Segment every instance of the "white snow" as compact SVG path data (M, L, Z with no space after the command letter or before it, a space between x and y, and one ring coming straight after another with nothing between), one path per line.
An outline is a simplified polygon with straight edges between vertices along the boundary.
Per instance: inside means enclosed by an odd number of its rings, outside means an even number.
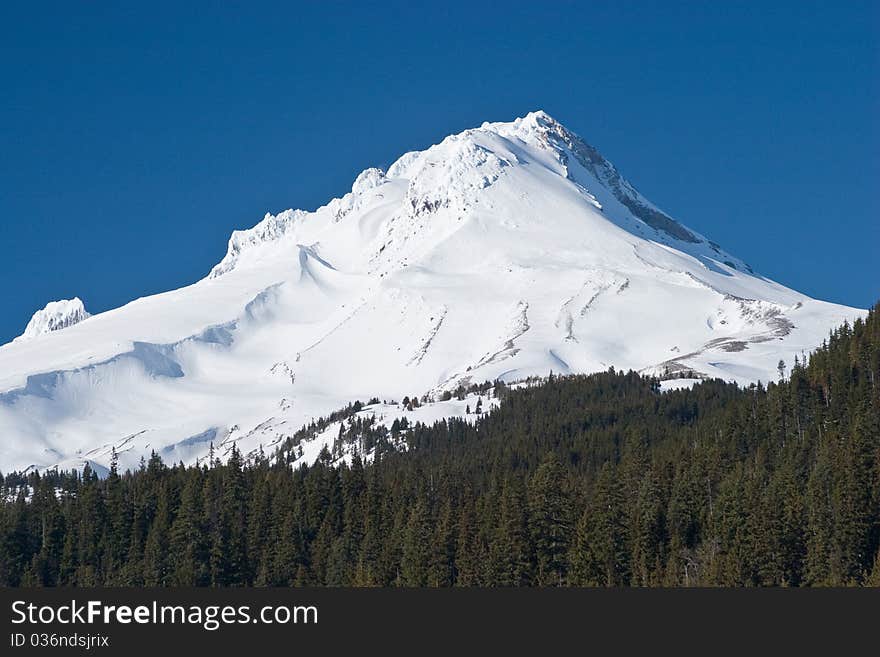
M679 390L691 388L695 385L701 382L701 379L693 378L677 378L673 379L662 380L660 383L660 389L665 392L675 390Z
M670 219L637 192L607 160L542 111L508 123L493 123L449 137L424 151L405 154L385 172L368 168L353 184L352 191L313 212L287 209L231 236L227 254L208 276L188 287L145 298L65 328L0 346L0 469L53 465L83 456L107 466L113 446L126 468L154 449L167 460L190 462L206 454L212 442L222 456L235 441L245 453L262 445L266 453L305 424L359 399L435 395L463 384L619 368L672 376L682 371L741 382L776 379L776 364L817 347L835 325L864 315L865 311L818 301L755 274L738 258ZM424 421L463 412L454 404L445 402L413 410Z
M396 420L406 420L409 427L419 424L430 426L443 419L460 418L468 422L473 423L500 404L499 400L492 396L491 388L486 394L472 393L468 394L461 400L454 397L448 400L436 400L423 403L416 407L405 407L402 403L384 402L366 406L360 411L354 414L353 418L373 418L377 426L384 426L390 429ZM341 427L351 420L332 422L324 430L317 432L309 439L302 444L302 454L295 447L293 466L313 463L325 448L337 462L344 461L351 464L356 444L341 445L342 455L333 455L333 447ZM363 462L371 462L374 456L373 452L360 452ZM405 447L402 441L395 447L401 449ZM479 403L480 413L475 412Z
M25 340L29 340L41 335L63 329L78 323L90 317L82 302L77 296L70 300L62 300L49 302L45 307L34 314L27 325L23 334L13 340L19 342Z

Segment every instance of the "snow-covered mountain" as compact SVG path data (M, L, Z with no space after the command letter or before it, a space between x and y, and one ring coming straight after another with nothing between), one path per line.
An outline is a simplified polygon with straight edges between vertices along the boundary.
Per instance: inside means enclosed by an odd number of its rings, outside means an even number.
M71 300L62 300L49 302L44 308L35 312L25 329L22 335L13 341L28 340L47 333L63 329L78 323L91 316L85 309L83 302L77 297Z
M144 298L64 328L0 346L0 469L89 459L106 466L113 446L126 466L155 449L168 461L191 461L215 445L238 443L243 451L274 445L312 419L358 399L400 400L405 395L435 394L472 382L621 368L666 375L686 371L743 382L775 379L780 358L787 362L818 345L833 327L865 311L818 301L755 274L745 262L675 220L644 198L601 154L542 111L508 123L489 123L450 137L424 151L405 154L385 171L369 168L355 179L351 192L312 212L290 210L266 217L251 229L233 232L225 258L204 279L188 287Z

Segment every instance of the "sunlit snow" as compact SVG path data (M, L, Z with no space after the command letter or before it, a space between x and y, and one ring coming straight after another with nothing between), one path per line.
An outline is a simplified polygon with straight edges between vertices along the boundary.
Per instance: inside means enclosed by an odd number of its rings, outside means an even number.
M350 193L313 212L291 210L267 216L253 228L233 233L226 256L205 278L188 287L136 300L126 306L0 347L0 470L88 461L107 466L114 447L126 467L154 449L167 460L193 462L213 445L222 451L235 441L245 453L262 445L267 451L308 422L352 402L440 394L461 384L603 370L612 366L661 376L718 377L743 383L776 378L779 359L788 363L817 346L835 325L865 314L860 310L818 301L753 273L746 263L672 219L641 196L604 157L541 111L509 123L493 123L449 137L424 151L405 154L385 172L372 168L359 175ZM421 411L424 421L463 412L459 404L438 404Z

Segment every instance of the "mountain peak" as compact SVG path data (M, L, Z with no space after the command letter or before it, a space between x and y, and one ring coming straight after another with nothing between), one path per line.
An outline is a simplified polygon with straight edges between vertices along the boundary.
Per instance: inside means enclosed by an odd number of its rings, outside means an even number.
M619 204L625 207L630 215L660 234L664 238L670 238L679 243L699 243L708 241L675 220L640 194L633 185L622 176L615 166L594 147L542 110L536 110L510 123L484 124L488 128L504 136L514 136L555 152L559 160L566 168L566 175L576 182L582 182L572 170L578 164L591 179L587 183L597 183L610 192Z
M300 427L357 399L398 399L415 394L442 399L445 393L483 381L513 382L554 373L589 373L613 367L664 376L718 377L746 383L777 378L777 365L817 345L833 327L865 313L817 301L754 274L741 261L652 205L595 149L540 109L507 123L486 123L402 156L385 170L365 168L345 194L312 211L292 210L267 215L252 228L232 233L226 257L203 282L128 303L58 336L0 348L0 436L15 437L0 447L0 468L61 463L85 455L106 467L115 446L127 468L154 450L171 461L202 459L213 444L249 452L293 438ZM79 299L51 303L33 317L23 339L68 327L88 316ZM316 458L318 442L304 444L305 460Z
M533 125L545 127L550 126L562 126L555 119L542 109L538 109L528 113L523 117L515 120L527 125Z
M680 223L641 195L600 152L543 110L537 109L511 121L489 123L454 134L423 150L405 153L385 170L366 168L353 183L351 191L312 212L301 210L287 210L276 215L268 214L252 228L233 231L225 257L208 275L213 279L230 271L246 260L256 261L266 245L272 248L280 241L301 232L306 224L335 223L382 198L394 199L394 189L405 189L401 214L423 217L442 209L465 215L480 202L484 190L516 169L538 171L531 164L540 163L542 170L580 191L585 201L599 209L604 219L637 236L651 239L700 257L716 258L735 269L750 271L747 265ZM390 196L381 189L389 182ZM399 225L388 229L395 233Z
M522 126L546 126L550 125L557 126L561 126L561 124L544 110L540 109L536 109L527 113L523 116L519 117L507 122L485 122L482 127L501 126L519 127Z
M83 303L78 297L68 300L64 299L50 302L42 309L34 313L23 334L14 340L16 341L29 340L41 335L57 331L78 323L91 316L86 310Z
M527 142L531 142L537 137L542 141L546 141L546 136L551 133L560 138L564 138L573 134L558 121L542 109L529 112L523 116L507 122L484 122L479 130L488 131L506 137L514 136Z

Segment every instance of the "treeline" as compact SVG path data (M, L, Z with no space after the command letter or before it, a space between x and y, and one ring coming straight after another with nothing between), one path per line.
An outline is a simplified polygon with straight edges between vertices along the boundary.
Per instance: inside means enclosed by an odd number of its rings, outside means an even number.
M287 453L246 463L235 450L226 463L200 467L166 466L156 455L135 472L116 472L100 481L93 472L8 475L3 479L0 515L0 583L13 586L174 585L486 586L880 585L880 328L876 306L866 321L840 327L805 363L793 362L788 380L746 388L710 380L691 389L661 393L656 380L613 371L587 376L552 378L545 385L504 391L502 406L471 424L460 420L395 428L408 450L381 449L368 466L356 454L349 465L335 465L327 452L311 467L291 468ZM350 415L340 439L383 446L388 432Z

